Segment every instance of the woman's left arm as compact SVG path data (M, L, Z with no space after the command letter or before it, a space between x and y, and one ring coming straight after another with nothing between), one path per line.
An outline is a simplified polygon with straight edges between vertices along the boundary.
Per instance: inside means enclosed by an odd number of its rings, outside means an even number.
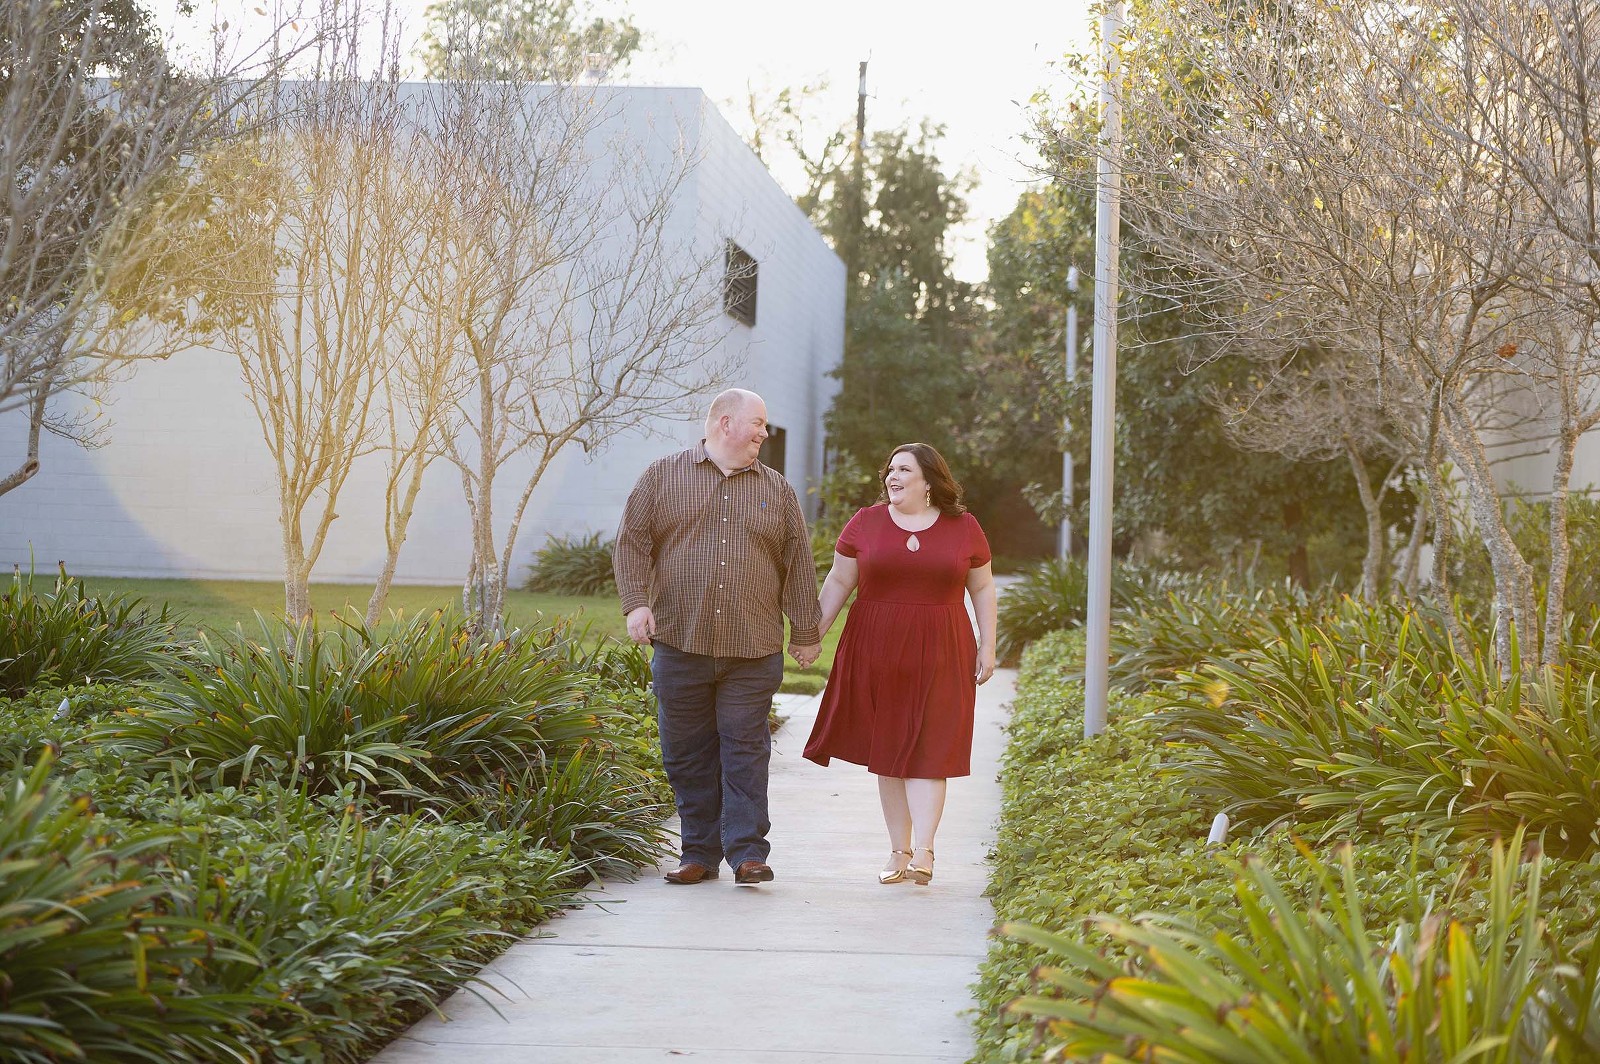
M992 571L992 563L986 563L980 567L970 569L966 583L967 590L972 600L977 621L979 638L976 668L976 679L979 684L984 683L994 674L996 663L997 597Z

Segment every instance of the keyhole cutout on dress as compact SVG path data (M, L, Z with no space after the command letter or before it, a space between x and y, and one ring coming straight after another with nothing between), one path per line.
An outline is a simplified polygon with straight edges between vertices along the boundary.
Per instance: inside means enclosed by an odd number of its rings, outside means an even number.
M912 552L916 552L920 550L920 542L914 533L909 535L906 541L906 548Z

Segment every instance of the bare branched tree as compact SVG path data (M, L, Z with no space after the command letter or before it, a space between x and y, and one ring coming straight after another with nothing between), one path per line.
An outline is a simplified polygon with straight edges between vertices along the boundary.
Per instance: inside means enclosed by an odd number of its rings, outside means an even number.
M388 72L364 77L361 26L351 22L323 33L310 77L277 85L257 136L208 161L209 181L224 205L206 227L205 238L230 251L227 267L208 278L208 304L215 341L235 355L275 471L285 572L285 613L296 620L310 615L309 580L338 513L340 494L357 459L385 443L384 386L402 341L414 275L412 228L426 201L426 187L414 168L418 129L390 61L379 65ZM380 51L393 60L392 39L385 26L380 28Z
M444 450L458 472L472 519L472 561L464 592L466 612L481 630L499 630L513 549L532 494L558 454L572 444L594 454L615 435L667 415L688 414L722 378L723 366L708 354L721 333L723 248L707 248L679 213L683 186L696 161L680 140L655 164L644 145L628 142L611 93L590 87L534 85L519 81L456 81L439 87L431 123L436 151L427 182L442 191L450 222L428 261L429 297L443 301L428 311L448 320L453 330L439 350L452 361L448 378L460 388L443 425ZM500 482L513 462L521 462L511 483ZM513 498L505 515L496 512L497 499Z
M1365 357L1356 379L1413 453L1446 458L1459 479L1494 569L1497 652L1509 663L1514 632L1538 633L1533 574L1508 531L1490 450L1540 420L1525 402L1531 389L1575 375L1573 386L1554 390L1580 404L1562 424L1586 425L1594 389L1574 383L1593 370L1563 353L1584 350L1582 318L1573 318L1567 272L1581 240L1540 217L1541 184L1574 185L1573 166L1521 165L1513 148L1550 134L1545 116L1554 105L1517 89L1515 72L1540 70L1564 84L1592 84L1595 17L1575 4L1560 18L1549 4L1504 5L1488 0L1449 0L1403 5L1334 5L1253 0L1241 5L1153 4L1131 49L1148 61L1124 86L1135 128L1129 138L1130 220L1175 268L1161 273L1165 297L1215 311L1217 336L1283 365L1303 349L1333 349ZM1515 7L1523 35L1492 32L1466 18L1472 5L1505 22ZM1557 47L1563 33L1587 44Z
M1403 468L1417 457L1391 417L1374 403L1378 390L1371 361L1342 352L1301 351L1288 366L1261 365L1256 376L1258 390L1246 393L1232 391L1216 396L1229 437L1244 449L1278 454L1295 461L1348 461L1366 519L1367 545L1362 568L1361 595L1368 601L1376 601L1383 590L1388 553L1388 535L1382 504ZM1388 467L1375 481L1370 466L1375 462Z
M1 495L37 474L42 431L87 441L84 423L54 412L55 397L103 384L115 366L170 353L174 333L164 327L181 311L183 281L151 270L150 253L196 204L188 192L195 157L238 131L240 113L269 74L293 57L293 49L226 57L221 46L209 71L183 71L173 68L145 13L131 0L22 1L0 5L0 179L6 223L0 241L0 414L18 410L26 415L27 447L20 467L0 474Z
M1435 16L1455 29L1453 45L1438 52L1454 83L1475 86L1462 110L1422 110L1420 118L1432 136L1488 159L1513 182L1519 193L1515 203L1528 228L1529 269L1517 278L1519 314L1507 315L1498 352L1532 383L1518 396L1524 420L1507 435L1540 442L1554 457L1548 489L1550 560L1546 583L1543 659L1551 662L1560 651L1570 551L1566 520L1574 459L1579 440L1600 423L1600 151L1600 8L1583 0L1543 0L1537 3L1508 3L1503 0L1453 0Z
M391 222L408 230L409 304L391 338L391 357L380 380L381 422L387 441L383 448L385 464L384 491L385 557L367 606L366 623L371 626L379 622L428 468L446 450L442 434L451 405L460 390L451 375L455 367L450 353L456 327L448 309L453 306L453 281L447 271L436 270L452 240L451 228L458 216L449 199L450 190L434 186L416 198L416 216ZM430 169L423 161L429 148L424 148L401 165L421 164L413 177L424 178Z

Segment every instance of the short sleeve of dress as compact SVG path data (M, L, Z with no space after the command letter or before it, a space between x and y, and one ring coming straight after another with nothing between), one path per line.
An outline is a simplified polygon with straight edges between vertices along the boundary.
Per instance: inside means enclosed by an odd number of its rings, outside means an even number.
M837 539L835 549L841 556L855 559L863 543L867 509L860 509L847 523Z
M968 560L970 568L978 568L989 563L992 559L990 548L985 534L974 516L969 513L964 515L968 531Z

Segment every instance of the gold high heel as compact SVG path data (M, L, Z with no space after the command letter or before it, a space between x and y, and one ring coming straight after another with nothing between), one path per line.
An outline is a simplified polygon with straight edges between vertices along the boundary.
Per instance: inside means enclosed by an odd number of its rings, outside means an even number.
M933 877L933 865L934 854L931 847L914 847L913 851L920 850L928 853L928 863L924 866L918 866L913 863L907 869L907 874L912 881L918 885L926 886L930 884Z
M881 885L891 885L905 881L908 877L906 869L880 870L878 877ZM891 849L891 855L904 855L910 858L913 851L907 850Z

